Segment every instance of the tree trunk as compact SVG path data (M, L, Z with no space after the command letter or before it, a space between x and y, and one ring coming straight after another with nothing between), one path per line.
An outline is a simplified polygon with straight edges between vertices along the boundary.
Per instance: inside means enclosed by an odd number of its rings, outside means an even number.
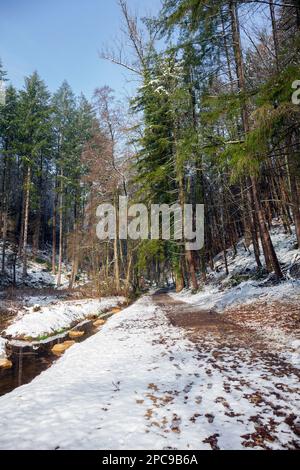
M196 291L198 290L198 282L196 274L195 263L193 252L189 250L187 250L186 253L186 257L189 268L189 273L192 286L193 290Z
M262 269L262 266L260 258L260 249L258 235L257 219L256 214L254 211L252 200L250 205L251 217L251 224L250 222L251 228L252 241L253 245L255 258L258 269Z
M78 266L79 262L78 257L78 223L75 219L74 229L74 233L72 241L72 270L69 285L69 289L73 289L76 279L76 277L78 273Z
M23 250L24 230L25 209L25 202L24 191L22 191L22 196L21 205L20 210L21 208L20 224L20 228L19 232L20 234L19 238L18 255L20 257L22 256Z
M42 219L43 189L43 157L41 154L40 159L40 167L39 171L38 188L38 196L39 200L38 207L38 212L36 217L34 230L32 247L34 255L36 255L40 247L40 239L41 231Z
M52 271L55 276L56 274L56 195L54 198L53 209L52 236Z
M297 160L299 157L293 153L291 137L288 140L288 152L287 157L289 177L291 197L292 209L293 216L298 244L300 248L300 200L298 190L297 180L297 176L299 173L299 164Z
M272 26L272 30L274 46L275 54L276 66L278 73L280 68L279 63L279 43L277 27L276 20L276 16L274 2L273 0L269 0L270 4L270 11Z
M63 249L63 191L64 187L63 182L63 178L64 174L62 169L60 174L61 178L60 185L59 208L59 257L58 268L57 283L57 287L61 286L62 267Z
M175 274L176 282L176 292L179 293L183 290L185 286L184 273L183 265L182 260L182 256L177 267Z
M133 258L133 254L131 253L130 252L129 256L127 268L126 280L125 285L125 293L126 297L128 297L130 292L130 283L131 271Z
M253 176L253 174L250 178L251 180L254 204L257 214L259 226L267 264L269 266L268 270L270 270L270 263L274 271L279 278L283 277L279 262L266 224L262 207L261 202L259 198L257 177ZM238 15L236 3L230 0L229 4L232 26L233 45L239 89L242 93L246 91L246 86L242 53ZM249 112L247 104L243 104L242 109L242 118L244 134L246 135L250 132L249 116Z
M28 236L29 214L30 195L31 173L31 167L29 166L28 165L27 174L25 192L25 202L24 223L23 248L23 278L25 279L27 275L27 250Z
M2 223L3 223L2 230L2 265L1 269L3 275L5 271L6 246L7 236L7 214L6 202L5 200L3 206Z
M234 90L234 85L233 74L231 68L231 62L228 45L226 29L225 28L224 13L223 15L222 7L221 9L221 16L222 30L224 46L227 66L228 76L230 83L231 92L235 91Z
M34 231L33 236L32 249L34 256L36 256L39 249L39 245L41 228L41 208L39 208L39 212L35 221Z
M118 244L118 240L117 235L114 241L114 273L116 290L119 294L120 290L120 280L119 261L119 255Z
M2 202L3 200L2 209L2 263L1 270L4 275L5 269L6 247L7 236L8 222L8 204L7 183L9 176L7 175L8 171L8 168L7 155L5 152L4 163L3 175L2 192Z

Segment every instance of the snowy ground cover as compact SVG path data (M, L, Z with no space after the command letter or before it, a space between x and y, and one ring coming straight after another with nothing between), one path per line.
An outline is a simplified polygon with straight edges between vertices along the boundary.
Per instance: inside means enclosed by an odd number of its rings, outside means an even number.
M288 357L296 367L300 368L300 335L299 318L300 296L300 279L291 279L291 268L300 262L300 250L295 248L296 244L295 235L288 235L284 233L282 228L275 225L271 232L272 240L280 262L287 279L279 283L275 283L270 279L255 280L251 277L255 269L255 263L252 245L248 253L242 241L238 245L236 255L229 249L228 256L230 276L226 276L223 257L219 255L216 259L215 267L217 272L209 272L209 281L196 295L187 289L178 294L170 294L175 299L183 301L198 309L200 314L202 310L209 310L225 314L229 319L254 331L259 331L260 335L268 340L276 350L280 351L284 347L283 356ZM236 280L250 273L250 278L234 285Z
M5 339L0 337L0 359L4 359L6 356L6 348L5 350L6 341Z
M78 300L53 303L49 305L39 306L36 312L37 306L29 307L21 311L15 321L4 332L6 336L17 338L22 338L27 337L35 339L53 335L70 327L75 322L79 322L93 315L99 315L125 302L124 297L110 297L112 298Z
M297 302L300 298L300 280L290 280L276 285L270 286L268 281L258 281L251 280L243 282L237 286L224 288L222 285L215 285L209 284L204 286L200 292L194 295L188 289L178 294L172 293L171 295L176 299L189 303L208 310L210 309L215 311L222 312L228 308L240 305L251 304L258 300L271 301L275 301L288 300L292 302Z
M214 338L207 335L201 349L186 338L182 330L171 326L163 311L156 307L151 298L143 298L120 315L112 318L99 333L83 343L75 345L54 365L31 383L16 390L0 399L0 449L9 449L237 449L250 447L278 449L285 448L295 448L300 442L295 433L295 417L299 412L299 378L292 373L287 377L277 364L270 370L269 362L257 355L252 357L247 349L230 350L227 346L221 347Z
M15 267L16 279L16 284L34 288L52 287L56 286L57 277L51 272L51 248L47 251L39 251L34 255L32 252L30 247L28 247L28 261L27 276L25 282L23 279L23 270L22 259L18 256ZM14 269L13 266L14 262L16 247L9 243L7 243L6 256L6 266L5 275L0 277L0 285L5 286L11 285L13 278L13 273ZM69 279L68 275L70 271L69 267L63 263L61 282L61 289L67 288L69 284ZM2 248L2 243L0 240L0 252Z
M226 277L224 261L222 255L218 255L215 260L215 272L210 271L208 276L209 282L202 288L200 292L194 295L189 290L185 290L179 294L173 294L175 298L191 304L196 305L200 308L210 309L221 312L231 307L244 304L250 304L258 300L273 301L288 300L292 302L299 302L300 296L300 280L291 279L290 275L290 271L293 266L300 261L300 250L295 248L296 244L296 238L294 234L292 236L284 233L281 227L275 225L271 232L272 239L273 243L287 280L277 285L272 284L269 279L263 279L257 280L253 278L256 267L252 245L247 251L242 240L237 246L237 254L234 254L233 250L228 250L228 265L230 274Z
M22 296L22 298L23 310L29 312L31 307L35 307L37 306L41 307L58 304L58 303L62 301L67 296L59 295L59 291L56 292L58 293L51 295L35 295ZM20 315L22 315L22 312L20 312Z
M246 249L244 240L241 240L237 245L237 253L235 254L233 249L228 250L228 265L230 274L226 280L225 267L222 253L218 255L215 260L215 268L216 272L210 272L210 278L223 281L227 284L230 279L236 275L251 273L256 267L253 245L251 245ZM292 229L292 235L285 233L281 225L274 220L273 223L273 227L270 232L273 244L284 274L289 278L289 272L291 268L295 263L300 262L300 250L296 248L297 242L294 226ZM261 261L263 262L262 248L260 245L261 251Z

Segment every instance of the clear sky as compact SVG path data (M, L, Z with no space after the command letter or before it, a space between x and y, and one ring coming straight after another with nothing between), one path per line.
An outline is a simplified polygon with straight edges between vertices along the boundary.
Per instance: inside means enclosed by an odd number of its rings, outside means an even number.
M68 81L77 95L82 92L90 99L95 88L106 84L115 89L121 98L134 86L128 82L125 70L98 58L98 52L103 45L112 43L119 33L121 17L116 0L0 0L0 57L12 83L19 88L23 86L23 77L37 70L48 86L51 91L55 91L64 79ZM128 0L128 5L142 16L149 12L155 13L159 10L160 0Z

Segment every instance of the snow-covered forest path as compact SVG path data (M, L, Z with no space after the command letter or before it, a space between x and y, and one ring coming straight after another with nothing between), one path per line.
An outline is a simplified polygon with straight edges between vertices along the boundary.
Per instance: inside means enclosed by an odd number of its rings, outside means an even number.
M111 319L100 332L83 343L75 345L55 364L31 383L16 390L0 399L0 449L7 449L238 449L242 448L275 449L294 449L300 447L299 410L299 370L288 363L256 334L230 322L221 316L208 312L202 312L163 293L147 296Z
M207 413L195 413L195 420L208 420L211 424L215 423L216 432L209 436L208 441L214 450L219 448L218 439L224 440L224 431L219 432L221 422L224 418L227 428L232 421L232 429L228 431L227 437L229 442L241 424L248 426L252 423L255 429L242 435L242 446L252 448L257 446L266 449L281 446L285 448L300 448L300 424L299 420L300 402L299 370L272 350L274 346L254 332L231 321L227 317L211 311L205 311L174 299L164 293L159 293L154 296L155 302L166 314L173 326L184 329L188 338L195 346L198 353L196 357L202 380L202 392L197 399ZM197 387L197 382L192 382L188 388Z

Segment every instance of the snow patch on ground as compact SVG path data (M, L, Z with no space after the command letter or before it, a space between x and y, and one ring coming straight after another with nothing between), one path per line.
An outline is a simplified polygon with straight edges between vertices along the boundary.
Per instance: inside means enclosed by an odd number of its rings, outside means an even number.
M35 296L28 296L22 297L22 303L24 304L24 308L27 309L31 307L38 306L42 307L56 304L64 300L64 296L52 295L39 295Z
M57 277L53 273L40 263L33 261L28 261L28 277L26 280L26 284L33 287L38 288L46 286L51 286L56 287ZM69 280L65 267L63 273L62 271L61 284L60 289L68 288L69 284ZM23 283L21 268L18 272L17 283Z
M0 337L0 359L2 359L6 358L6 350L5 348L6 344L6 340L3 340L5 339Z
M237 252L235 253L233 249L227 250L228 263L229 273L230 273L227 278L226 275L224 260L222 253L216 256L214 263L215 271L209 271L209 278L213 280L226 282L236 275L251 273L256 267L253 244L246 248L244 240L242 240L236 245ZM285 233L281 224L274 220L273 223L273 227L270 232L273 244L284 274L289 278L289 271L294 263L300 262L300 250L296 248L297 242L294 226L292 229L292 235ZM262 247L260 243L261 255L261 261L264 261L262 253L263 253Z
M237 255L232 249L228 251L228 265L230 274L226 277L223 255L218 255L215 260L215 271L209 271L208 276L209 284L205 285L199 293L193 295L190 290L185 290L179 294L172 294L174 298L198 306L202 309L210 310L210 309L221 312L231 307L244 304L250 304L259 300L272 301L286 301L299 302L300 296L300 280L294 280L290 279L277 285L272 285L269 279L261 280L249 279L243 280L243 276L250 277L254 274L256 267L252 244L247 251L243 240L237 244ZM296 242L296 237L293 229L293 235L289 235L285 234L281 226L275 225L271 232L273 244L284 272L289 279L289 270L296 262L300 261L300 250L295 248Z
M300 281L287 281L274 286L269 286L267 282L255 281L244 281L238 286L227 289L221 286L207 285L198 293L194 295L189 290L185 290L179 294L171 293L171 296L175 299L180 300L206 310L213 310L221 313L231 307L239 305L251 304L259 300L270 301L299 301L300 297Z
M83 343L75 345L55 364L31 383L16 390L0 399L0 449L104 449L127 450L132 448L161 450L174 449L188 450L211 449L213 444L222 449L241 449L248 445L260 449L264 441L254 440L262 426L268 430L269 436L267 440L270 449L293 448L297 438L284 419L299 414L299 380L294 374L276 376L276 371L270 371L260 357L250 357L250 351L242 349L234 351L214 343L214 338L206 338L200 350L184 336L184 332L170 325L164 313L155 306L150 298L144 298L110 320L100 332ZM277 408L273 409L272 398L274 398Z
M55 287L57 282L57 277L51 271L51 248L47 251L39 251L34 255L30 247L28 247L27 277L24 282L23 275L22 257L17 257L15 268L16 280L16 284L34 288ZM7 243L6 254L6 264L5 275L0 277L0 285L4 286L8 286L12 284L13 278L14 266L16 254L16 247L9 243ZM69 284L69 275L71 270L70 267L63 263L62 268L61 285L60 289L68 288ZM76 286L81 285L83 282L77 282ZM2 243L0 240L0 252L2 249Z
M59 302L56 304L47 305L37 307L41 310L35 311L35 306L27 308L20 313L16 321L5 330L5 335L15 338L27 337L34 338L39 338L55 334L70 327L75 322L79 322L93 315L98 315L111 309L125 302L124 297L113 297L99 300L95 299L78 300L74 301Z

